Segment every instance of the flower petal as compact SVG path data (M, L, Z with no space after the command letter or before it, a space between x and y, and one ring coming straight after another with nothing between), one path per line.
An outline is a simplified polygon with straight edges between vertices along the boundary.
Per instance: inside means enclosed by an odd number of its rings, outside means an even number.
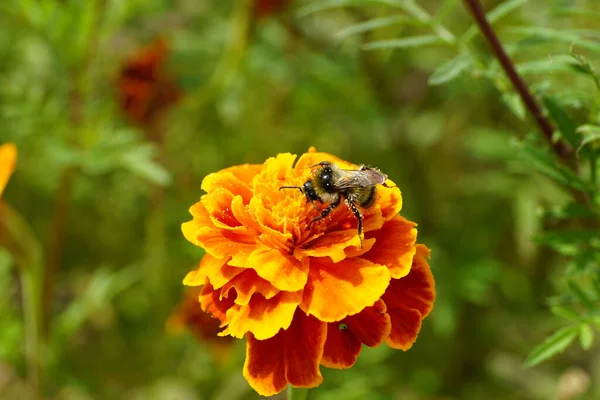
M409 273L416 250L415 244L417 236L416 224L398 215L391 220L386 222L380 230L368 233L367 237L377 239L371 250L363 256L365 258L375 263L388 266L392 278L397 279L405 276Z
M390 316L386 313L387 309L386 305L382 300L378 300L373 306L367 307L359 313L346 318L342 321L348 326L348 330L352 332L361 342L370 347L375 347L381 344L389 335L391 331L391 325Z
M252 332L258 340L263 340L275 336L280 329L287 329L290 325L295 312L302 298L302 292L280 292L271 299L267 299L259 294L254 294L247 305L241 305L235 304L227 311L226 318L229 325L221 334L241 338L248 332Z
M345 323L341 322L327 323L327 338L325 343L323 356L321 362L322 365L329 368L342 369L346 369L352 367L356 361L360 353L362 346L361 342L352 331L350 331Z
M3 191L7 184L9 179L13 172L16 164L17 156L17 149L15 145L11 143L6 143L0 146L0 196L2 196Z
M252 252L245 263L247 267L253 268L261 278L265 279L278 289L292 292L300 290L305 286L308 278L308 259L300 261L276 249L269 248L265 246ZM231 265L236 265L232 260Z
M356 314L365 308L374 304L384 292L390 281L390 273L386 266L376 264L361 258L346 259L338 263L334 263L328 258L313 258L311 262L308 281L304 290L304 295L301 307L308 315L313 315L322 321L327 322L339 321L349 315Z
M243 375L253 389L263 396L269 396L279 393L286 387L288 383L295 387L313 388L319 385L323 379L319 369L319 362L322 356L326 335L326 324L319 321L313 317L307 316L300 312L297 312L289 329L279 332L275 337L265 340L258 340L250 333L247 338L247 347Z
M215 173L210 174L204 178L201 188L208 193L209 193L218 188L224 188L233 193L242 197L246 205L249 202L252 196L251 184L254 177L263 169L263 165L244 164L246 165L243 165L227 168Z
M312 257L329 257L334 264L344 259L350 254L354 256L365 253L371 248L375 241L374 240L364 241L363 245L363 249L360 249L360 240L356 229L348 229L346 230L329 232L321 236L310 242L306 248L302 247L296 247L294 251L294 256L298 259L302 259L307 256Z
M210 313L213 317L218 318L221 322L221 327L226 326L226 313L234 304L235 296L231 296L230 298L220 298L220 291L216 291L208 282L202 289L199 298L200 304L203 311Z
M398 308L387 311L391 319L392 329L390 335L386 340L386 343L391 347L397 349L406 350L410 349L416 340L421 327L422 320L421 315L418 310L405 308Z
M382 299L387 305L388 313L391 318L392 330L387 343L392 347L406 350L411 347L417 337L421 324L422 319L428 315L433 307L435 299L435 286L434 279L426 259L429 255L429 251L424 245L418 244L417 249L410 272L406 277L392 280Z
M221 294L222 297L228 297L229 290L234 289L237 294L235 301L236 304L244 306L248 304L255 293L259 293L267 300L272 298L281 291L277 289L267 281L259 277L255 271L251 269L242 269L243 272L231 279L222 287Z

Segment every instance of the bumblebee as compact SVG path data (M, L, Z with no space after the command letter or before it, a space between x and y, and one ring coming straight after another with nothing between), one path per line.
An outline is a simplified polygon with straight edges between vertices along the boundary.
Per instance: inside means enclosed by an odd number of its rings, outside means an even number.
M362 232L363 216L359 208L367 209L374 204L376 197L376 188L377 184L390 188L386 183L387 175L377 169L361 165L358 170L343 169L327 160L310 166L309 168L319 167L313 171L313 178L308 180L301 186L283 186L279 189L298 189L320 214L309 222L308 229L314 223L325 218L337 207L341 204L342 199L358 221L358 234L362 249ZM315 203L328 204L326 208L322 210Z

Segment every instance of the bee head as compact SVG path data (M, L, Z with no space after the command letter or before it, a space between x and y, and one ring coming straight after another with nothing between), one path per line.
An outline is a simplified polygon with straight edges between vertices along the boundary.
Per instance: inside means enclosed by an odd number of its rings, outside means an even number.
M312 167L318 166L321 167L313 171L313 175L319 187L326 192L331 193L335 191L333 180L333 172L332 164L326 160L322 162L311 166Z

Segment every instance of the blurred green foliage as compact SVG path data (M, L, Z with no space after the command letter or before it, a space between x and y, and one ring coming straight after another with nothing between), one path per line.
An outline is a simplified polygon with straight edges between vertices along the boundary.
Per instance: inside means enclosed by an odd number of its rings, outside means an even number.
M270 1L116 0L3 0L0 13L0 143L12 141L19 147L19 163L3 198L23 228L23 254L42 253L21 259L12 251L0 251L0 387L0 398L27 398L39 380L45 399L258 399L241 377L245 344L237 340L228 353L214 353L212 341L200 342L190 335L171 335L164 324L181 299L183 278L203 254L184 240L178 226L189 218L187 208L199 199L202 176L230 165L261 162L280 152L304 153L310 145L356 163L377 165L403 189L405 216L419 223L419 241L432 248L438 300L414 347L405 353L384 347L364 350L356 366L346 371L322 370L326 380L309 397L316 399L591 399L600 397L597 333L600 319L600 234L597 174L600 133L600 84L596 70L600 56L600 4L592 0L484 1L489 18L512 59L557 128L556 137L565 140L577 153L567 165L560 163L547 145L460 1L358 0L287 1L283 8L257 13ZM122 98L123 66L157 37L167 42L168 58L162 73L173 80L181 94L176 102L161 104L160 78L152 79L145 106L158 117L137 122L128 116ZM32 333L31 326L38 326L40 344Z

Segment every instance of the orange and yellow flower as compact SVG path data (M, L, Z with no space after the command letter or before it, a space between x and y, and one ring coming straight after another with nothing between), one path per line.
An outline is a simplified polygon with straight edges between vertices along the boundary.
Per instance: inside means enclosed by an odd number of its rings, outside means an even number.
M434 281L428 264L429 250L417 242L417 225L401 216L402 198L399 188L378 187L376 204L364 210L364 242L361 248L354 215L345 207L339 207L326 218L308 227L310 222L318 213L299 191L279 190L284 185L301 185L312 176L309 166L327 160L345 168L358 168L332 155L312 150L298 158L291 154L280 154L261 165L243 165L233 167L208 175L201 184L206 194L189 209L194 219L181 225L185 238L206 251L197 269L184 278L184 285L202 286L200 301L202 308L220 320L223 331L219 334L248 339L243 375L260 395L274 395L290 384L295 387L316 387L322 382L320 366L342 369L351 367L357 359L363 344L374 348L384 342L394 348L406 350L415 342L423 320L431 311L435 297Z
M10 177L14 170L16 164L17 156L17 149L15 145L11 143L7 143L0 146L0 197L1 197Z

